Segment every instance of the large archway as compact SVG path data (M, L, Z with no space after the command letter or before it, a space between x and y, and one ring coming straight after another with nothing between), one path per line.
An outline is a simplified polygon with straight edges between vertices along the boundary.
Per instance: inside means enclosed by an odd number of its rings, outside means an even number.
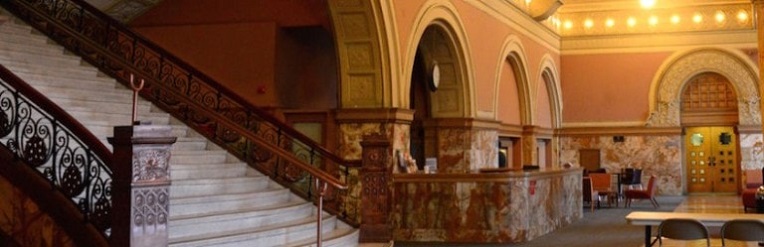
M716 48L701 48L678 53L666 61L655 76L650 92L650 114L646 123L646 127L658 127L683 128L682 133L688 134L676 138L686 143L682 146L681 167L679 171L685 174L674 177L681 181L682 187L688 192L702 192L706 190L692 184L701 182L700 177L693 175L693 172L701 173L700 169L691 162L714 162L715 159L695 159L693 155L712 153L706 150L695 150L692 142L695 135L703 130L694 127L712 127L716 125L727 128L719 133L728 133L733 136L731 142L736 148L733 155L742 159L738 161L732 160L733 173L737 174L737 168L744 169L756 166L755 155L736 154L745 150L752 150L756 141L741 141L745 139L753 140L761 138L760 127L761 122L758 77L758 72L753 62L739 51ZM685 91L694 79L707 74L711 74L725 78L731 91L736 93L730 101L737 110L737 119L730 119L714 124L700 124L691 120L691 114L683 113L682 108L682 101ZM705 136L715 137L721 134L709 130ZM740 129L749 129L755 126L757 131L744 133ZM731 176L739 182L738 176ZM719 142L710 139L709 142ZM716 190L712 188L709 192Z
M706 72L715 72L727 78L738 93L737 97L739 116L739 124L744 126L761 125L761 120L758 84L758 71L750 60L746 60L745 56L734 51L710 48L683 52L667 60L656 75L650 90L650 114L645 125L655 127L680 127L680 103L683 85L696 75Z

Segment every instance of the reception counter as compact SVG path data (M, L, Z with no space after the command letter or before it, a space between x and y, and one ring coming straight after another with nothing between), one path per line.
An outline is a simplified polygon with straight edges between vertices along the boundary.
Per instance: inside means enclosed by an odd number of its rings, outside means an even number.
M508 243L528 241L567 225L582 217L583 213L582 190L582 172L580 168L525 171L483 172L452 174L393 174L392 213L393 238L397 241L408 242L451 242L474 243Z

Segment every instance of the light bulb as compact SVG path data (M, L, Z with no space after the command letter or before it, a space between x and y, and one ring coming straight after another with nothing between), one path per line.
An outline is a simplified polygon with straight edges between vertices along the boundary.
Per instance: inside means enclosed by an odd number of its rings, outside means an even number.
M643 8L647 9L651 8L656 4L656 0L640 0L640 3Z
M670 20L672 22L670 23L677 24L681 21L679 20L681 20L679 16L677 15L673 15Z
M633 27L635 26L637 22L635 18L633 17L629 17L627 20L627 24L629 27Z

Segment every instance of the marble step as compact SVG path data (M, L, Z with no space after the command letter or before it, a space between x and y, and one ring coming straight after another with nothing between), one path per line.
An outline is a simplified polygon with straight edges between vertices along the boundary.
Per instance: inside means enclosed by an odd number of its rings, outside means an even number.
M117 112L123 112L123 110L127 110L126 114L132 114L132 106L133 108L132 97L129 99L120 99L121 95L110 99L110 98L102 96L92 96L80 95L83 93L78 93L74 96L68 97L66 95L56 94L51 95L46 91L39 90L44 94L49 96L48 98L52 101L64 106L75 108L92 107L99 107L110 108ZM151 103L139 100L136 105L139 112L150 112L152 107Z
M70 84L76 84L76 81L71 81L59 79L58 84L46 85L39 85L33 86L39 91L44 93L51 98L70 98L85 99L93 101L106 102L117 102L132 103L133 97L133 91L121 88L116 88L113 82L102 82L99 84L95 84L94 87L84 88L72 88ZM153 105L149 102L144 100L139 100L137 104L144 105Z
M170 202L170 213L171 217L188 218L194 215L204 215L209 214L211 209L222 211L229 211L242 210L266 207L287 202L296 198L287 189L280 186L264 188L263 190L245 193L227 194L223 194L199 197L173 198Z
M291 243L298 243L306 241L315 240L316 235L316 220L314 214L307 217L287 221L283 220L279 220L265 227L260 228L256 227L242 226L234 230L226 232L207 235L201 234L189 237L173 237L171 229L170 236L170 246L214 246L218 247L251 246L265 247L270 246L297 246ZM335 230L337 223L336 217L327 215L323 218L322 231L324 235Z
M97 119L112 123L119 123L117 125L124 125L129 124L133 116L129 113L111 113L109 112L103 113L88 111L66 111L71 115L76 118L81 119ZM149 121L155 125L168 125L170 121L169 114L163 113L139 112L137 116L138 120L145 121Z
M26 53L14 51L8 51L2 50L0 53L0 63L7 64L31 64L35 66L79 66L83 62L79 57L65 56L31 56Z
M47 67L43 66L30 66L29 64L7 63L1 63L6 67L10 69L14 74L21 75L21 74L28 75L32 74L35 75L43 75L55 78L66 78L81 79L87 81L95 80L98 76L98 70L91 67L79 65L79 66L68 67L50 66ZM40 80L45 84L50 84L51 80ZM20 77L26 79L26 78L19 76Z
M80 99L71 99L73 98L64 99L58 98L60 99L52 99L52 101L59 105L65 110L82 111L90 109L96 112L120 112L130 114L132 114L133 107L132 103L101 102L97 102ZM137 108L138 112L148 112L151 110L151 106L147 105L138 105Z
M246 177L227 178L205 179L200 179L178 180L173 179L173 185L170 191L171 197L172 199L176 198L193 197L235 193L244 193L262 190L270 186L270 178L263 176L250 176Z
M3 31L15 33L22 33L31 34L33 29L32 27L25 24L24 25L20 25L16 23L15 22L15 17L14 17L9 14L0 14L4 20L2 24L0 24L0 31ZM2 10L1 8L0 11Z
M171 158L172 179L200 179L223 178L228 178L246 176L248 168L244 163L234 163L203 165L172 164L173 162ZM178 157L173 154L173 158Z
M328 233L322 234L322 247L335 247L358 246L360 231L348 226L341 222L337 222L337 227L332 231ZM316 246L315 233L312 238L301 241L293 242L289 243L288 246L297 246L312 247Z
M196 215L186 218L171 217L169 226L171 230L169 234L171 238L187 238L205 234L221 234L226 232L238 230L243 227L252 228L258 228L281 222L300 219L312 216L315 210L312 204L308 202L295 201L256 210L252 210L232 211L228 212L222 211L213 211L215 214L201 215Z
M66 68L58 68L49 70L44 68L17 67L8 67L18 76L26 80L34 81L41 86L76 89L92 89L96 88L101 89L107 92L125 90L130 90L125 87L117 84L115 80L111 78L98 76L98 71L85 69L85 66L78 65L78 67Z
M63 47L49 46L28 45L24 45L6 42L0 41L0 51L11 51L24 52L29 55L40 56L59 56L63 54L66 54ZM3 32L0 27L0 35L20 35L18 34L8 34Z
M97 120L91 120L92 122L85 121L83 124L92 134L98 137L102 137L104 136L109 137L113 136L113 130L115 126L123 126L130 125L130 121L122 123L110 123L100 122ZM184 136L186 135L186 130L184 126L180 128L172 128L170 135L175 137ZM170 163L173 163L172 159Z
M10 45L29 46L59 46L44 36L32 34L31 30L27 33L24 32L24 30L15 29L9 26L9 27L0 26L0 29L5 30L7 29L9 31L3 31L2 33L4 37L0 43L4 46Z
M208 148L209 143L207 139L200 137L178 137L178 138L175 144L173 144L172 149L173 151L180 150L203 150Z
M224 163L228 160L228 155L227 151L221 150L214 150L192 151L185 151L180 150L172 152L173 156L170 162L171 165L176 164L219 164Z

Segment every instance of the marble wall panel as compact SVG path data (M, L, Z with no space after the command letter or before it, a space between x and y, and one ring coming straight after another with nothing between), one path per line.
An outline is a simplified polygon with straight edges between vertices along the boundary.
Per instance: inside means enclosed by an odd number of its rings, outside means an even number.
M475 170L483 168L498 168L498 132L494 130L472 130L472 136L470 152L470 169Z
M582 217L583 211L580 170L562 175L535 177L515 177L492 181L479 181L471 182L467 179L441 179L400 182L394 182L394 200L392 216L393 236L396 241L476 243L508 243L528 241L565 226Z
M463 173L470 170L470 165L468 161L469 154L469 147L471 140L469 131L465 129L447 128L442 128L437 131L438 163L438 172L445 173Z
M612 135L606 136L580 137L560 137L561 151L561 162L573 164L573 166L579 166L578 149L600 149L601 161L601 167L610 172L616 172L628 167L643 169L643 181L645 184L651 175L655 175L657 179L658 194L667 195L679 195L683 193L682 180L684 176L684 170L682 166L682 152L681 147L682 137L678 135L664 135L626 136L624 142L613 142Z
M495 130L490 130L455 128L443 128L438 130L438 171L446 173L467 173L482 168L493 168L498 167L498 132Z
M762 140L762 134L740 134L739 137L740 143L741 165L741 169L743 170L762 169L764 166L764 143Z

